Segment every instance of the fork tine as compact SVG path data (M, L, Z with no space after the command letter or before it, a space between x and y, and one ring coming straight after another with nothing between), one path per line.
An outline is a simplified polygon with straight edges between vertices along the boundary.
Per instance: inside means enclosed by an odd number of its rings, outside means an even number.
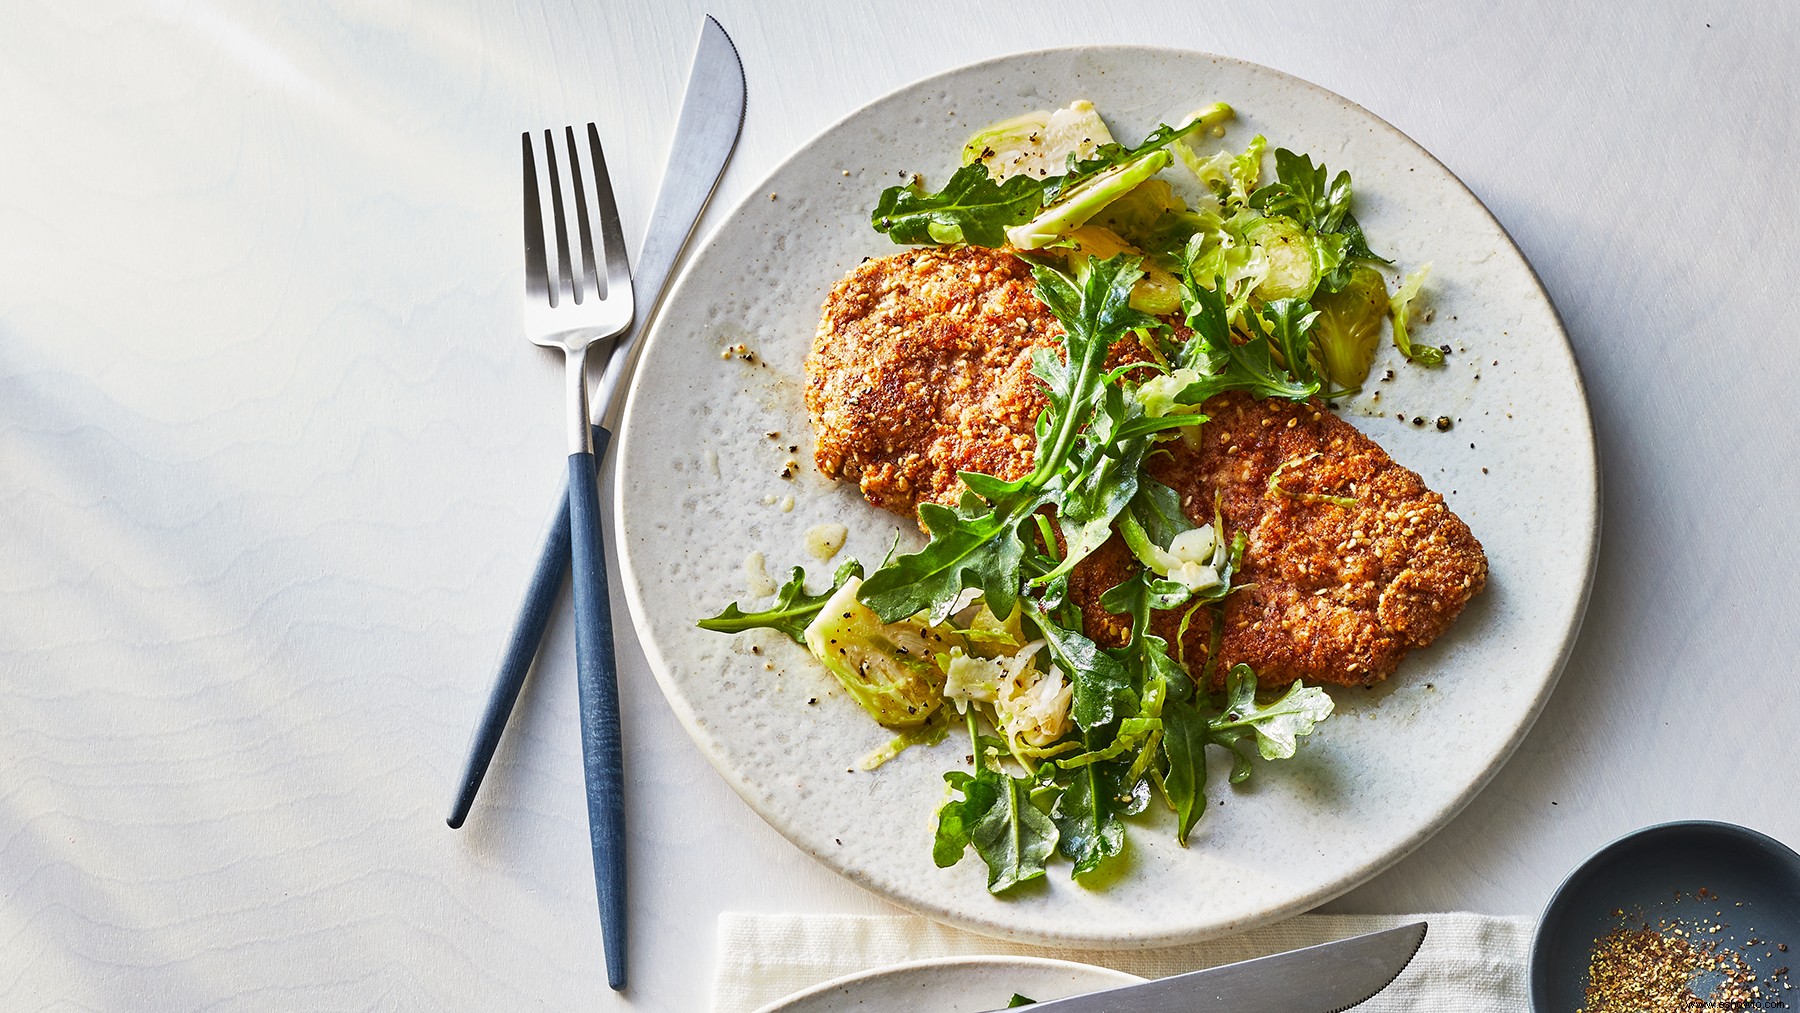
M606 298L610 302L616 299L623 300L618 304L629 317L633 303L630 270L619 216L596 124L589 122L587 129L595 180L595 190L607 272L606 285Z
M524 224L527 296L540 301L548 298L548 271L546 261L546 249L538 181L538 173L534 156L531 132L522 133L523 163Z
M589 211L580 164L579 146L572 126L566 126L566 145L569 154L570 170L582 263L582 279L597 297L603 292L597 269L593 238L590 225ZM580 289L576 300L580 302Z
M546 161L549 168L549 187L551 191L556 244L559 257L558 272L561 288L553 292L552 305L556 305L558 301L556 297L565 292L571 295L576 303L581 302L581 293L573 273L562 187L554 133L547 128L544 132Z

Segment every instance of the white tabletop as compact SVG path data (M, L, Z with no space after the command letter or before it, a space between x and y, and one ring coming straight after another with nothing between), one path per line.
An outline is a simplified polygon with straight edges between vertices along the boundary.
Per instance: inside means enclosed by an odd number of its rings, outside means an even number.
M605 989L586 833L566 603L473 817L460 833L443 826L453 781L563 466L560 365L518 338L517 131L536 124L599 121L634 247L658 183L702 8L691 3L230 3L223 0L35 2L0 8L0 1007L10 1010L704 1009L720 910L888 911L784 842L727 789L680 730L634 647L622 642L633 870L633 989L624 1000ZM1422 142L1486 200L1543 276L1584 368L1605 466L1605 535L1587 623L1562 683L1518 755L1462 815L1425 847L1330 910L1535 912L1564 872L1597 844L1636 825L1685 816L1733 819L1800 844L1792 746L1800 432L1787 408L1800 368L1792 311L1800 254L1797 8L1655 3L1630 16L1561 1L1356 13L1343 3L1134 7L1087 3L720 3L710 6L741 49L750 98L742 141L702 232L798 143L869 99L925 75L1011 50L1094 42L1161 43L1236 55L1305 77L1365 105Z

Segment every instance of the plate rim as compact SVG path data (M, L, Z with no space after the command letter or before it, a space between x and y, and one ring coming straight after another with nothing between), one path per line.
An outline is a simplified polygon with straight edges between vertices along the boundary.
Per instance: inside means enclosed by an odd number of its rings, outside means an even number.
M1188 930L1103 935L1026 931L894 891L858 875L791 834L743 777L723 760L713 738L673 682L661 648L647 635L637 638L665 699L700 752L746 805L787 841L846 880L908 910L991 938L1045 945L1108 949L1139 949L1192 943L1243 931L1319 907L1371 881L1413 853L1463 812L1513 757L1553 696L1571 657L1590 604L1597 567L1603 517L1603 471L1587 384L1563 319L1535 267L1505 225L1459 175L1406 132L1364 106L1328 88L1285 71L1242 58L1187 47L1110 43L1045 47L1008 53L958 65L906 82L863 103L812 134L764 173L684 258L679 273L658 306L634 367L648 357L667 331L663 308L673 304L689 283L698 263L730 225L765 193L770 182L824 140L876 106L941 79L1046 56L1101 53L1116 56L1133 53L1210 60L1269 75L1319 95L1360 116L1436 166L1482 212L1522 266L1538 303L1547 309L1580 398L1580 427L1568 437L1584 454L1591 492L1584 502L1592 520L1587 529L1579 585L1544 682L1507 735L1506 742L1451 800L1407 837L1336 882L1248 917ZM610 526L619 557L623 588L635 630L648 627L649 606L641 596L624 519L629 483L615 481ZM615 444L619 468L628 457L644 371L634 368Z
M914 959L844 974L801 990L758 1008L753 1013L779 1013L796 1002L822 995L837 988L912 970L935 969L944 970L963 967L1029 966L1050 969L1064 969L1077 968L1117 977L1117 986L1141 983L1149 979L1113 968L1074 960L1023 954L967 954Z

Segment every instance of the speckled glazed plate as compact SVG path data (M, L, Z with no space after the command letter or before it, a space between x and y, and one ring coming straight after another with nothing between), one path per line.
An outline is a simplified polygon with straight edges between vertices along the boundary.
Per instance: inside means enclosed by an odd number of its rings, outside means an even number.
M956 70L892 93L830 128L786 161L724 222L689 266L664 306L635 379L621 439L617 537L633 619L672 707L722 776L778 831L854 882L918 912L991 935L1041 943L1120 947L1168 944L1228 933L1310 908L1369 879L1440 829L1504 763L1549 695L1583 614L1597 544L1598 482L1592 430L1579 373L1556 315L1528 264L1484 207L1443 165L1393 127L1341 97L1265 67L1198 53L1150 48L1086 48L1019 54ZM1076 885L1062 862L1047 880L996 899L975 856L946 871L931 862L933 812L945 795L942 774L963 764L964 742L910 750L874 773L851 769L888 738L800 647L767 630L732 637L696 629L694 621L747 594L745 558L760 551L774 575L806 563L818 585L830 568L807 555L806 532L836 521L851 529L843 555L879 562L900 530L909 545L918 532L814 472L802 368L827 289L858 261L897 249L867 223L879 190L916 171L935 187L955 166L962 142L982 124L1081 98L1093 100L1121 139L1133 140L1209 101L1229 101L1241 116L1220 143L1238 149L1256 133L1355 175L1358 216L1373 244L1408 266L1430 261L1433 317L1419 338L1453 347L1444 369L1414 368L1385 349L1372 375L1396 374L1339 411L1444 495L1489 552L1491 581L1448 634L1376 689L1333 691L1339 710L1294 761L1265 765L1242 790L1225 785L1215 762L1209 810L1184 849L1156 806L1132 828L1127 852L1103 885ZM721 354L741 343L753 361Z
M1020 956L978 956L921 960L873 970L827 982L767 1006L756 1013L868 1013L872 1011L927 1010L937 1013L979 1013L1005 1007L1013 995L1022 995L1040 1002L1135 983L1143 979L1115 970L1066 961Z

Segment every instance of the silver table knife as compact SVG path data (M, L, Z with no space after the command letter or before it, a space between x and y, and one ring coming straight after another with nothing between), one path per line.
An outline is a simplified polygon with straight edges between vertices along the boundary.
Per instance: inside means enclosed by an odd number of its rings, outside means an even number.
M653 316L666 290L670 272L687 243L737 141L744 120L746 87L742 66L733 43L719 22L707 15L675 133L675 141L641 252L633 267L634 284L641 297L633 328L609 346L610 357L604 364L604 374L593 404L593 422L611 432L616 430L625 402L619 387L631 376L645 322Z
M597 463L603 460L623 399L619 394L635 360L641 331L655 312L671 272L734 149L744 119L746 88L742 65L732 41L717 21L705 18L663 179L634 271L635 311L632 329L606 346L603 378L591 406ZM570 561L571 544L565 485L539 542L537 560L487 701L474 732L447 824L453 829L463 826L533 661Z
M1373 997L1387 987L1410 962L1424 940L1427 925L1423 922L1288 952L1118 988L1029 1005L1024 1009L1049 1013L1340 1013Z

